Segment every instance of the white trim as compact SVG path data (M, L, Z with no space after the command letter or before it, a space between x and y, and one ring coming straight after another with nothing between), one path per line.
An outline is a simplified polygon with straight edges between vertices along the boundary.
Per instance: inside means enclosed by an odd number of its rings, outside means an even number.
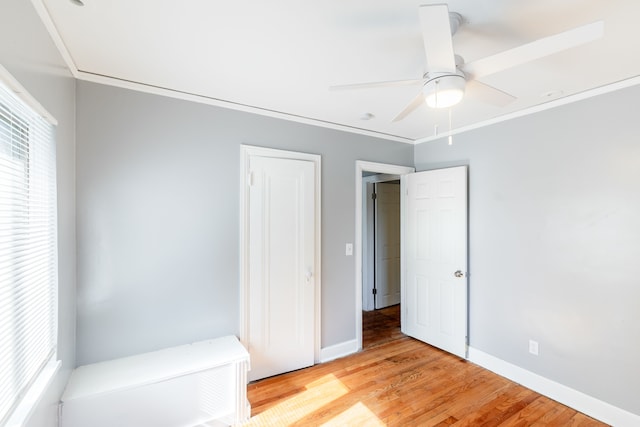
M77 78L80 80L123 88L141 92L210 105L228 109L246 112L279 119L326 128L336 130L369 136L377 138L411 144L414 142L412 139L390 134L372 131L365 129L343 125L336 123L286 113L220 99L200 95L193 93L189 93L162 87L148 85L143 83L136 82L79 71Z
M32 3L55 45L66 64L73 77L78 78L78 69L57 28L46 6L42 0L31 0Z
M640 426L640 416L617 407L559 383L546 378L483 352L473 347L469 347L469 361L474 363L499 375L509 379L535 391L594 418L611 425L623 427Z
M81 80L153 94L236 110L316 126L357 134L415 145L440 140L449 136L463 133L520 117L551 109L640 84L640 76L635 77L609 84L555 100L475 123L455 129L449 132L442 132L436 136L432 136L415 139L353 127L306 117L293 115L285 113L194 94L120 79L81 71L72 71L75 77Z
M34 111L42 117L50 124L56 127L58 123L54 116L49 113L20 83L6 68L0 65L0 80L19 98Z
M636 76L628 79L609 84L545 103L537 105L500 116L455 129L449 132L443 132L438 135L416 139L413 144L418 144L435 141L446 138L451 135L455 135L509 120L521 117L562 106L621 89L635 86L640 84L640 76Z
M321 349L320 356L320 363L328 362L358 352L359 348L357 340L348 341L329 346Z
M363 202L362 193L363 179L362 172L370 172L393 175L401 175L414 172L415 168L411 167L356 160L355 187L355 238L354 242L355 266L355 333L357 350L362 349L362 247L362 226Z
M305 117L292 115L285 113L208 97L178 91L115 78L78 71L73 75L78 79L113 86L195 102L241 111L248 112L270 117L342 131L415 145L447 138L450 135L455 135L502 122L569 104L625 88L640 85L640 76L635 77L609 84L555 100L475 123L455 129L449 132L443 132L436 136L432 136L415 139L373 131Z
M249 307L248 256L249 247L248 238L248 208L249 192L248 177L250 156L256 156L289 159L294 159L314 162L315 178L315 250L314 272L315 280L314 337L314 360L317 364L320 360L321 332L321 205L321 156L319 155L245 145L241 145L240 184L240 237L239 241L240 251L240 325L239 338L243 345L248 348Z
M4 427L21 427L25 425L33 413L46 391L52 383L61 366L61 361L52 360L48 362L35 381L7 421Z

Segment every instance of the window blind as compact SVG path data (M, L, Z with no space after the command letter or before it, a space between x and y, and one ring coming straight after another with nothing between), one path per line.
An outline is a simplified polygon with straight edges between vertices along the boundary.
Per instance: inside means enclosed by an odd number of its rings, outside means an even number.
M46 364L56 356L57 323L57 225L54 127L21 100L0 80L0 426L6 420L28 390Z

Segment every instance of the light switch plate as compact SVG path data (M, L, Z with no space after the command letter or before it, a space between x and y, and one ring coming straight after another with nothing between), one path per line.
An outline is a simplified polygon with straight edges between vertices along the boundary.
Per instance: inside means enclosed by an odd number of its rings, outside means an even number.
M351 243L347 243L345 247L345 255L348 256L352 256L353 254L353 244Z

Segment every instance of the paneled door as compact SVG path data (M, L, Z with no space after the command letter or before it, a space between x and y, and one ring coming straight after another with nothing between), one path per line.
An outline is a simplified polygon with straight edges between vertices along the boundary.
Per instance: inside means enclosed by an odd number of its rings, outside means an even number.
M400 303L400 249L401 245L400 232L400 182L381 182L375 184L375 284L375 310Z
M406 191L403 206L404 232L403 236L406 253L404 258L402 303L404 310L401 326L404 333L464 358L467 350L467 166L407 174L402 177Z
M314 364L315 256L315 162L285 158L251 156L249 160L248 243L248 348L251 359L250 381L310 366Z

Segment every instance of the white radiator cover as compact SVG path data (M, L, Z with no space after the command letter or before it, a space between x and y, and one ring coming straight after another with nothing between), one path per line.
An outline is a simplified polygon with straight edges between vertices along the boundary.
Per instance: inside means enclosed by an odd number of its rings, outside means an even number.
M238 424L250 417L250 407L246 397L247 373L249 366L249 354L234 336L220 338L104 362L78 367L72 374L61 401L60 427L175 427L184 426Z

